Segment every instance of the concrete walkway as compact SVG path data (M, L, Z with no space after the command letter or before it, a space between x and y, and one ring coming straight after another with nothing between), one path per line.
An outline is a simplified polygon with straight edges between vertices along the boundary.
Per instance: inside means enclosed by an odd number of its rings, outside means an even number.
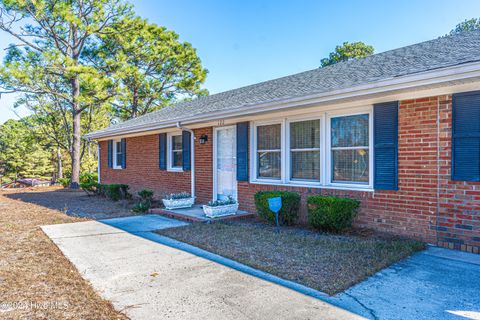
M64 254L103 297L111 301L117 309L123 311L133 319L361 319L358 316L320 300L278 284L245 273L186 251L161 243L162 237L151 232L156 229L183 225L183 222L152 215L145 216L55 225L41 227L44 231L56 244Z

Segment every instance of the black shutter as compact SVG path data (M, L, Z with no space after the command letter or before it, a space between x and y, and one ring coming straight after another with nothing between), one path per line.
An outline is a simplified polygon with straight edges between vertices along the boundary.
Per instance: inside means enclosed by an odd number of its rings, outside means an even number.
M380 190L398 190L398 101L393 102L382 103L374 105L374 142L374 188Z
M122 156L122 162L121 166L123 170L124 169L126 168L126 139L124 138L121 139Z
M182 134L182 154L183 170L186 171L190 171L191 169L191 133L187 131L183 131Z
M167 135L166 133L162 133L160 134L159 135L159 169L162 170L167 170Z
M108 140L108 167L111 168L113 167L113 140Z
M249 181L248 162L248 140L249 126L249 122L240 122L242 123L237 123L236 127L237 135L237 181Z
M452 180L469 181L480 181L480 91L471 92L456 94L452 95L452 104L453 108L452 115Z

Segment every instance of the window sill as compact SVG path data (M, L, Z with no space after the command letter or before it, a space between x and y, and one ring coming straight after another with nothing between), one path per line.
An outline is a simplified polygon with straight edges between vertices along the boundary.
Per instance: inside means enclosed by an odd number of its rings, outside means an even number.
M121 170L124 169L120 166L114 167L116 166L112 167L114 170Z
M355 186L347 185L349 186L337 185L323 185L316 183L298 183L294 182L288 183L283 183L279 181L263 180L250 180L249 183L253 184L266 185L270 185L288 187L316 188L317 189L327 189L342 190L351 191L370 192L374 192L373 188L369 186Z
M167 172L183 172L185 171L181 168L169 168L168 167Z

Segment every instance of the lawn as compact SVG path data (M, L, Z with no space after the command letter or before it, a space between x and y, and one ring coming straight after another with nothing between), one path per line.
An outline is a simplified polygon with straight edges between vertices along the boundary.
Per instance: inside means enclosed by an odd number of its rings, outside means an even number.
M60 251L40 229L39 225L75 222L83 219L66 216L62 211L64 206L73 208L75 203L82 203L89 202L91 207L102 206L102 200L90 199L80 192L73 193L49 188L37 188L28 190L8 191L0 191L0 319L127 319L124 315L114 310L110 302L103 300L83 278L71 263L64 257ZM57 203L60 210L49 208L46 204ZM39 200L43 205L34 204Z
M332 295L346 289L382 269L424 248L424 244L416 241L374 234L370 232L362 234L336 235L317 232L295 227L283 228L277 234L274 227L265 223L253 221L206 224L193 224L183 227L159 230L158 233L199 247L206 250L278 276L285 279L291 280Z

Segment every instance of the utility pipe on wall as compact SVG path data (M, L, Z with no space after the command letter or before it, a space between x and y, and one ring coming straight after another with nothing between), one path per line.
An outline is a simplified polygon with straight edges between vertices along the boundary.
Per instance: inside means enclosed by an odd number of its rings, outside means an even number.
M191 185L191 196L195 198L195 151L194 153L195 145L195 138L193 130L190 129L182 126L180 121L175 124L177 128L183 131L188 131L191 135Z

